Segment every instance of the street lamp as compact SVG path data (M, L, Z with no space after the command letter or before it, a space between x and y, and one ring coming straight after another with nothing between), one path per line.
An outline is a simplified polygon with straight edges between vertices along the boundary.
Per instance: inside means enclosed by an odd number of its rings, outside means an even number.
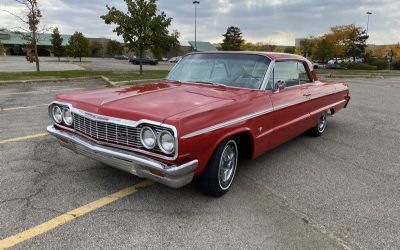
M195 43L194 50L197 51L197 5L200 4L200 1L196 1L198 0L194 1L193 2L194 6L195 4Z
M373 13L371 12L366 12L368 18L367 21L367 26L366 33L368 34L369 25L369 21L370 15Z

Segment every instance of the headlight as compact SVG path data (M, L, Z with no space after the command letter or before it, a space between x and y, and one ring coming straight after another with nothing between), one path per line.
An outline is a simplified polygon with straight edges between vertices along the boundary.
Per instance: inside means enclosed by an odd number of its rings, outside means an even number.
M175 149L175 139L173 135L168 131L164 130L163 132L162 130L158 136L158 145L159 147L164 153L169 154L173 153Z
M51 109L51 113L53 120L57 123L61 123L63 119L62 111L60 107L56 105L54 105Z
M151 128L147 127L143 127L141 130L140 136L141 142L144 147L148 149L153 149L156 145L156 140L157 142L156 136L154 132Z
M65 108L63 111L63 120L66 125L71 126L73 123L73 117L71 112L69 108Z

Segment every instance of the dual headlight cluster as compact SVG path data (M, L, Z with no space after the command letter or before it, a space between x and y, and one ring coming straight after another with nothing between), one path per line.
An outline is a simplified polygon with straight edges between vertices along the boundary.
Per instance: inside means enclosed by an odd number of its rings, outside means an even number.
M175 151L176 145L176 143L175 138L171 132L167 130L163 130L158 133L156 136L156 132L150 127L146 126L141 128L140 135L141 142L144 147L148 149L153 149L158 145L159 149L164 153L167 154L171 154Z
M50 115L57 124L61 124L63 123L68 126L71 126L73 123L73 117L70 108L67 106L52 105L50 108Z

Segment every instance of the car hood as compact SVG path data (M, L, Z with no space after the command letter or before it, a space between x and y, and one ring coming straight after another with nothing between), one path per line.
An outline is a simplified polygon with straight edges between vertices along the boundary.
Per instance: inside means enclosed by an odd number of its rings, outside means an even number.
M194 109L199 108L205 105L209 108L214 102L218 107L224 104L220 102L232 102L239 98L243 91L233 90L230 88L197 84L189 84L174 82L160 82L158 83L132 86L121 88L109 88L105 89L70 93L57 96L56 101L71 103L76 108L89 112L102 115L137 121L143 119L147 119L158 122L162 122L169 117Z

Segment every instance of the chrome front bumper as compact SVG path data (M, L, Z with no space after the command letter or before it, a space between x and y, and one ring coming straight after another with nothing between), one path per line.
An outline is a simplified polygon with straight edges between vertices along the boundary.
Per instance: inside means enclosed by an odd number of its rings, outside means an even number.
M190 161L182 165L168 165L163 163L129 151L101 145L95 143L79 135L63 130L58 129L52 125L47 127L47 131L56 137L61 145L77 153L99 161L111 166L141 177L158 182L173 188L179 188L191 182L198 164L197 160Z

